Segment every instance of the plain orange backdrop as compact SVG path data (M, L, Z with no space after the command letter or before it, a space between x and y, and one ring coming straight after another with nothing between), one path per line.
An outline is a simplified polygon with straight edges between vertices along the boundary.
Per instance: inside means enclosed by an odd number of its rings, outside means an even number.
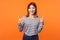
M18 16L20 16L20 18L25 15L27 14L27 10L26 10L29 3L31 2L35 2L37 5L37 10L38 8L37 13L40 17L44 16L44 25L43 29L39 34L39 39L42 40L60 40L60 0L0 0L0 40L22 40L23 34L23 32L20 32L19 33L17 24L18 20Z

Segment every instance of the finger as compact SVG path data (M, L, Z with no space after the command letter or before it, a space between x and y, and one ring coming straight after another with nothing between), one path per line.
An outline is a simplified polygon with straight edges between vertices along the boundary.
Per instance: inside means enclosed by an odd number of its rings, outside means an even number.
M18 18L20 18L19 15Z
M20 20L20 17L18 15L18 20Z
M42 20L44 20L44 17L42 15Z
M19 16L18 17L19 19Z
M43 15L42 18L44 18Z

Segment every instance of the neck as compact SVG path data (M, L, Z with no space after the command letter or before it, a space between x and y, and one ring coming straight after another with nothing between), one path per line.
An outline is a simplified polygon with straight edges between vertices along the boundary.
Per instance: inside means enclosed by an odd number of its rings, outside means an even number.
M34 18L34 15L29 14L31 15L28 16Z

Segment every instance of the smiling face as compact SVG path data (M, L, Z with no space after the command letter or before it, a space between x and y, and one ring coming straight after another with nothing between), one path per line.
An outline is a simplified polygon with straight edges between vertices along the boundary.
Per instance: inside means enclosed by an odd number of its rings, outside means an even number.
M33 15L34 14L36 9L35 8L33 5L30 5L28 10L29 14Z
M28 4L27 9L27 13L26 17L30 17L28 16L31 15L37 16L37 7L35 3L33 2L32 2Z

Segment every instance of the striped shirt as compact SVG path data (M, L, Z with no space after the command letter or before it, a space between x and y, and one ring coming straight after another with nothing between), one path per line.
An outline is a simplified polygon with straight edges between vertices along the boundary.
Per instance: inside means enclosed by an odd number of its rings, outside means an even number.
M18 23L18 29L20 33L24 28L24 33L29 36L36 35L41 31L43 26L42 22L40 22L40 17L35 18L31 18L24 16L22 18L22 23Z

